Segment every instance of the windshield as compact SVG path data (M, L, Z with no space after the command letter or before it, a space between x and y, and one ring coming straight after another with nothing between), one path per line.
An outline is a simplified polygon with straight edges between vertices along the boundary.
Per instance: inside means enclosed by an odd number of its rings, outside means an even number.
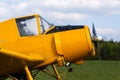
M54 25L50 23L46 20L40 16L41 26L41 33L43 33L49 28Z
M32 17L22 18L16 19L17 24L20 35L21 36L29 36L38 35L38 31L36 18L34 16L30 16Z

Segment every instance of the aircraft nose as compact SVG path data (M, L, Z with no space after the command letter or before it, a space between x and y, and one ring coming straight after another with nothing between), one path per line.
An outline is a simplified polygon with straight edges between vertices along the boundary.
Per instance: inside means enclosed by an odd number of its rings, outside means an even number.
M87 26L84 26L84 27L80 29L70 30L62 32L56 33L54 34L54 38L56 47L57 53L64 56L65 60L66 61L75 63L74 62L80 61L78 60L83 60L85 58L90 56L94 56L95 55L95 51L92 43L90 34L89 29Z

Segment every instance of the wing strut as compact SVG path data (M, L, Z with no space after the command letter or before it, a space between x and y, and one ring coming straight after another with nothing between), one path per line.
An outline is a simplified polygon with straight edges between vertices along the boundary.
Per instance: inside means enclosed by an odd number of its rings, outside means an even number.
M52 67L56 75L56 77L58 80L62 80L59 73L58 72L58 71L55 65L53 64L52 63Z
M24 66L24 67L26 74L27 79L29 80L33 80L33 78L27 65Z

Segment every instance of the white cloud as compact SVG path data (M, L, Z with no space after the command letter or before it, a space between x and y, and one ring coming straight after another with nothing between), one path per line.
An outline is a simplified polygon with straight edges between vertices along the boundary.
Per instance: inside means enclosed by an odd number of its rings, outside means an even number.
M98 9L104 7L116 8L114 7L118 8L119 7L120 9L120 0L74 0L76 1L70 0L45 0L43 1L38 1L39 3L43 3L41 5L45 7L49 7L62 8L83 8L90 9L88 8L95 9L93 8L97 9L96 8Z
M68 20L66 19L70 20L68 19L75 20L82 19L87 17L88 16L84 14L72 13L67 13L57 12L53 12L53 14L52 15L57 18L59 19L63 19Z
M111 28L98 28L97 31L98 33L103 34L114 34L112 33L117 34L118 34L118 30ZM119 32L120 32L120 31L119 30Z
M102 4L103 1L97 0L74 0L76 1L70 0L53 0L47 1L49 0L44 0L43 5L47 7L51 7L62 8L99 8Z
M96 30L98 34L99 35L103 37L104 40L104 38L108 40L112 39L116 40L120 40L119 35L120 37L120 28L116 29L110 28L99 28Z
M54 16L59 19L69 19L69 17L74 16L74 19L85 18L89 15L96 15L96 13L101 15L104 14L109 14L111 15L116 14L120 14L120 0L74 0L76 1L72 0L43 0L45 1L41 0L35 0L37 1L31 0L25 0L27 1L21 0L9 0L9 4L7 1L1 2L0 3L0 15L4 16L19 15L24 14L39 13L43 15L48 14ZM50 12L51 13L46 13L46 12ZM61 16L56 16L59 15Z
M21 2L23 3L20 3L16 5L15 5L11 7L17 11L22 11L26 10L29 5L25 2Z
M28 3L33 6L30 8L36 8L44 10L42 11L47 11L51 10L51 13L53 10L53 12L57 11L55 12L64 12L62 13L68 12L72 13L77 12L75 13L80 13L85 14L83 13L90 15L88 14L97 15L101 15L105 14L107 15L120 14L120 13L118 13L120 10L120 0L74 0L76 1L72 0L43 0L45 1L39 0L35 0L37 1L32 0Z
M1 2L0 3L0 16L4 16L4 14L8 13L8 11L6 7L6 4Z
M112 15L116 14L120 14L120 10L116 10L112 11L109 13L108 14Z
M114 8L120 8L120 0L106 0L105 3L105 4L109 4L107 5L103 5L106 6Z
M0 12L1 10L0 15L1 16L6 16L3 14L6 14L8 12L7 9L6 9L2 7L0 7Z

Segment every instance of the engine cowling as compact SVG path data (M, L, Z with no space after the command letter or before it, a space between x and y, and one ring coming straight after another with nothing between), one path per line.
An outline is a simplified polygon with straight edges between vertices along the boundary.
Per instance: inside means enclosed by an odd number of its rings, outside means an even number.
M95 54L95 52L94 47L92 43L89 29L87 26L83 26L85 27L79 29L69 30L61 32L55 33L54 36L55 43L57 52L59 55L63 55L65 60L65 61L70 62L76 63L76 64L80 62L82 60L88 57L96 55Z

